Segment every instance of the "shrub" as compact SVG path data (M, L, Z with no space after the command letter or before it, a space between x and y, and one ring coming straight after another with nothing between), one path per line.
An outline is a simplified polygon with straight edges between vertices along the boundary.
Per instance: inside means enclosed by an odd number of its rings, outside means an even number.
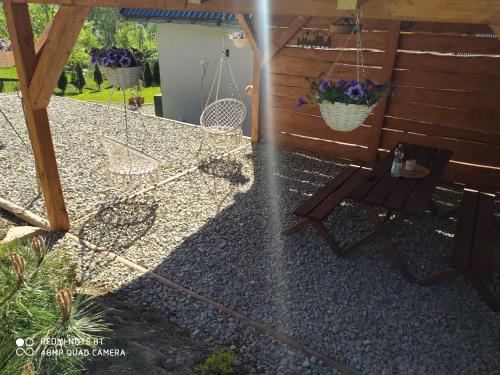
M63 68L63 72L62 72L57 84L57 87L61 90L63 97L65 94L65 90L66 92L68 82L66 74L66 72Z
M161 83L160 68L159 62L157 59L154 63L153 68L153 76L154 84L158 85L158 87Z
M99 65L96 64L94 70L93 78L98 87L98 90L101 91L101 86L103 82L103 76L99 68Z
M151 67L149 62L146 62L144 66L144 86L147 87L151 87L153 83L153 74L151 70Z
M75 67L74 71L72 74L72 80L71 84L77 89L79 93L82 93L84 88L86 84L86 80L83 71L81 64L77 63Z
M73 296L76 262L67 252L60 251L47 252L42 237L36 237L31 245L18 243L0 246L0 324L1 328L0 341L0 373L4 375L15 375L23 373L34 374L60 375L79 374L84 369L85 357L66 355L68 350L74 351L87 349L91 350L97 346L94 340L109 329L103 322L103 312L96 313L91 300L81 295ZM59 356L47 355L47 350L63 350ZM44 338L61 341L55 346L44 342Z
M232 352L225 348L222 348L210 356L202 363L195 368L196 372L197 372L203 375L223 375L232 374L234 370L233 367L236 360L236 356Z

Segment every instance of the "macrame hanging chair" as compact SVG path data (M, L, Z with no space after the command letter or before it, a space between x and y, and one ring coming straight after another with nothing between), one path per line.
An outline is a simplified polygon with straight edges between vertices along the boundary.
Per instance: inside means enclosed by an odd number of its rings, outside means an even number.
M159 174L160 160L142 151L137 147L130 144L129 125L125 89L120 86L123 112L123 117L125 125L125 142L119 140L105 135L100 135L100 140L106 157L105 170L106 178L109 183L116 182L120 183L126 190L138 183L148 182L157 183L159 180ZM112 98L115 90L115 87L111 93L105 115L104 122L106 123L109 116Z
M362 104L355 104L333 103L325 101L319 104L321 114L325 122L332 130L346 132L353 131L362 125L364 121L377 105L370 106ZM355 12L355 19L350 28L351 31L343 47L339 52L336 60L332 65L325 79L329 79L334 71L342 56L353 36L355 36L356 42L356 76L358 83L360 80L360 70L362 71L363 79L366 79L365 75L363 55L363 49L361 39L361 9L358 7Z
M207 136L220 140L230 138L236 138L238 144L241 140L242 132L242 126L247 116L247 109L242 100L230 62L229 55L229 50L225 48L225 41L226 33L224 29L223 35L222 50L214 78L205 106L200 118L200 123L203 130ZM224 82L227 81L227 85L230 93L230 97L221 98Z

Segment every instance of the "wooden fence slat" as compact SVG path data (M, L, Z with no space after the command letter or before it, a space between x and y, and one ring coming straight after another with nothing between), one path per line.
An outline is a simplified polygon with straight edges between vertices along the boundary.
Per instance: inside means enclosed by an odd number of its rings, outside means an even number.
M313 115L286 110L284 109L274 108L273 113L272 123L263 125L269 130L300 135L315 138L362 145L366 145L366 142L369 136L370 127L361 127L351 132L335 132L326 125L322 117Z
M427 88L476 92L487 93L500 93L500 78L483 76L471 76L456 74L424 72L407 70L398 70L396 69L393 74L393 83L398 86L403 86Z
M452 138L496 145L500 145L500 134L495 134L484 132L474 131L463 129L444 126L438 124L434 124L390 117L386 116L384 122L384 128L404 131L408 132L440 137Z
M331 141L319 140L311 138L301 137L283 133L268 130L262 131L263 139L287 148L303 150L320 154L325 155L335 156L352 160L365 160L366 156L366 149L361 146L353 145L348 145Z
M475 131L489 132L495 134L500 134L500 115L491 113L459 111L455 109L450 109L410 103L406 103L396 99L396 97L391 97L388 107L386 115L393 117L443 125L463 129Z
M278 55L269 66L269 71L272 73L276 73L292 75L303 77L307 77L318 78L321 74L325 75L330 69L331 65L330 63L318 62L311 63L310 60L294 58ZM337 65L330 78L334 79L340 77L346 79L350 77L356 77L356 67L349 65ZM365 70L366 77L378 82L382 79L382 68L371 68L367 67Z
M381 147L385 149L392 149L399 143L403 142L444 149L453 151L453 155L452 159L456 161L493 167L500 167L500 145L492 145L454 139L448 138L437 137L426 135L420 135L394 131L384 128L381 143Z
M500 77L500 57L482 57L460 56L447 56L424 53L420 54L399 52L397 57L396 68L407 69L417 72L421 71L433 73L446 73L458 75L479 75Z
M339 51L320 48L314 48L316 49L308 48L286 47L280 51L280 56L305 59L311 61L332 63L338 60ZM367 52L363 52L364 66L381 66L384 60L384 52ZM352 51L343 51L339 60L338 61L339 63L356 65L357 59L356 52Z
M454 91L403 87L395 87L393 90L393 98L403 102L408 102L450 108L467 111L477 111L495 113L500 113L500 93L492 94Z
M419 34L410 34L402 33L399 47L401 50L422 51L432 51L444 53L470 53L493 54L500 54L500 42L493 38L466 36Z
M475 24L453 23L425 22L415 22L404 30L411 32L438 33L444 33L465 35L484 34L488 34L491 32L485 24Z

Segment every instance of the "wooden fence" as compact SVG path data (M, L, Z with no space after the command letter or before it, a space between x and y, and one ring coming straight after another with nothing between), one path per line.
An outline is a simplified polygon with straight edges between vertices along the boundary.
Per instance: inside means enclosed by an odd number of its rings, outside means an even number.
M362 42L364 49L365 76L375 81L392 81L392 92L386 102L379 105L360 128L349 133L334 132L324 124L317 105L295 109L296 97L308 93L309 84L304 77L317 78L328 70L346 41L347 35L332 34L332 48L298 47L297 40L309 31L319 31L327 35L330 24L335 23L334 19L314 17L309 20L270 61L267 72L271 87L264 101L273 116L264 116L261 127L261 138L273 141L284 146L352 159L372 160L399 142L407 142L453 150L454 155L445 175L448 180L500 189L500 43L486 25L444 24L419 22L413 24L366 20L363 24ZM356 77L356 53L348 49L343 54L331 78L352 79ZM294 19L287 17L275 17L271 35L280 35ZM355 41L351 40L348 47L355 47Z

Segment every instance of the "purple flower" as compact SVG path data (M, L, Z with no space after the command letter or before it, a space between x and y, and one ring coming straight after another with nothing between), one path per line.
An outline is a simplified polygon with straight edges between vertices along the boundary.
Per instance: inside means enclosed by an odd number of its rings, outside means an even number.
M344 88L347 84L347 81L343 79L339 79L341 80L338 80L338 85L340 88Z
M132 63L132 60L127 56L122 56L119 61L121 67L130 67Z
M356 80L348 80L347 83L348 87L353 87L359 85L359 82Z
M302 96L299 96L296 101L296 109L300 109L303 105L307 104L307 103L306 99Z
M333 84L331 80L324 80L320 83L319 87L319 91L322 93L324 93L328 88L332 87Z
M92 48L90 52L90 56L93 57L97 57L98 53L99 53L99 49L95 48Z
M347 96L354 100L358 100L362 98L364 96L364 92L360 84L358 82L358 84L349 88L346 93Z
M96 65L98 62L97 57L92 55L91 54L90 60L90 64L92 65Z
M109 66L109 61L107 57L104 57L102 60L102 66L107 67Z
M118 59L115 53L112 53L110 50L106 56L106 57L108 60L109 64L113 64L117 62L118 60Z

